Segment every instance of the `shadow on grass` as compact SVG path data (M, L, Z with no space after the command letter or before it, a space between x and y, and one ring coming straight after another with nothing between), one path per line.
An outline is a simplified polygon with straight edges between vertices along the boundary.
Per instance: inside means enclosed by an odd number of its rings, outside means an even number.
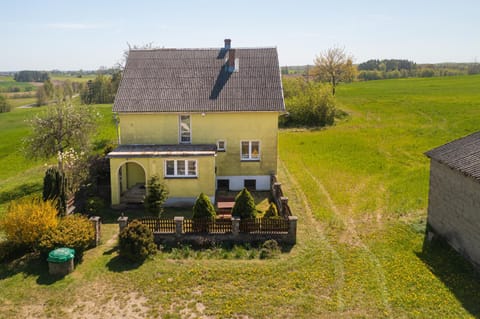
M115 256L107 263L107 267L110 271L115 272L123 272L132 270L136 269L142 265L142 263L141 262L133 263L130 261L126 259L119 256Z
M425 239L424 242L422 252L416 253L419 258L425 263L435 276L441 280L447 288L451 291L466 310L475 317L480 317L480 303L478 302L480 290L480 275L474 267L457 252L448 245L444 240L436 238L430 242Z
M19 185L13 189L11 190L5 191L1 191L0 194L0 204L4 204L4 203L24 197L38 192L42 190L42 185L39 183L24 183L26 184Z
M47 261L39 254L35 253L28 253L23 256L17 258L0 264L0 280L6 279L17 275L21 274L23 278L31 277L32 276L37 277L36 282L40 285L50 285L64 278L64 276L53 276L49 274L48 265Z

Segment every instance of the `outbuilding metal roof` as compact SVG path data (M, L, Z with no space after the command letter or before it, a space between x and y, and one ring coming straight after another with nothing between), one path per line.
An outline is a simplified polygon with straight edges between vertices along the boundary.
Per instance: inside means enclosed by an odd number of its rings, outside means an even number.
M270 111L285 112L278 57L276 48L238 48L234 49L235 61L235 71L230 73L227 66L230 48L221 48L217 49L174 49L130 50L120 86L116 95L113 112L207 112Z
M480 131L456 140L431 150L425 153L426 156L446 165L451 168L459 171L468 176L474 177L476 179L480 180Z

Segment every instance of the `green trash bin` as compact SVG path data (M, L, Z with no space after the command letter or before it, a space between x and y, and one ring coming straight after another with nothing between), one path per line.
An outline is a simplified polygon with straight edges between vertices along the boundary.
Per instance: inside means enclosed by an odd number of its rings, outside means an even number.
M75 251L74 249L63 247L65 248L59 248L54 250L49 253L47 260L49 264L49 273L52 275L66 275L72 272L74 268L74 263Z

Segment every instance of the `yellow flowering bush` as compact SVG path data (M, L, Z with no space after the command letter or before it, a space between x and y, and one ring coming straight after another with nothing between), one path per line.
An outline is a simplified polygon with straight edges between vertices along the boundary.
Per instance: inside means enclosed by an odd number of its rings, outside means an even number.
M57 211L53 202L49 201L43 201L39 199L25 199L27 200L13 201L11 202L4 217L0 221L0 228L5 234L7 240L15 244L32 248L35 246L43 234L56 227L58 223L57 216Z

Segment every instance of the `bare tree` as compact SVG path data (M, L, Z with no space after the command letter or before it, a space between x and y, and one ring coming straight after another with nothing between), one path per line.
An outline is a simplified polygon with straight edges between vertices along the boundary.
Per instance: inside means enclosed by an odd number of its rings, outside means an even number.
M335 47L320 53L314 60L315 65L312 70L312 74L316 79L330 83L332 87L332 94L335 95L337 85L341 82L350 82L354 79L356 71L355 67L353 65L353 57L346 54L345 48Z

